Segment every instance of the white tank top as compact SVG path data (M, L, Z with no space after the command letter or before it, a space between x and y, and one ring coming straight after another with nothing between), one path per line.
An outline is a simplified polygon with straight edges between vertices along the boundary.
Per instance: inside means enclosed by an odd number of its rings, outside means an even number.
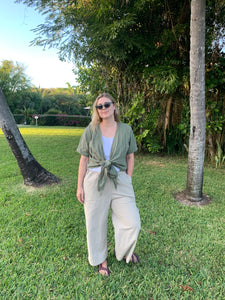
M109 160L110 158L111 149L114 138L115 137L110 138L102 136L103 148L104 153L106 160ZM98 167L94 168L90 168L90 170L97 172L101 172L101 167ZM120 170L114 166L114 168L118 171Z
M111 149L114 138L115 137L110 138L102 136L103 146L104 153L106 160L109 160L110 158Z

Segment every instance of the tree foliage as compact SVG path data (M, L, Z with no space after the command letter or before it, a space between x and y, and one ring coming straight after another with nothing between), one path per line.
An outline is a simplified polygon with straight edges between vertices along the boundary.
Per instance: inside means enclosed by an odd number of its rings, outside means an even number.
M39 45L43 47L58 47L61 59L72 59L78 66L78 73L81 90L90 92L93 98L99 93L106 90L116 96L120 106L122 114L128 113L133 114L133 108L138 98L141 94L143 99L140 103L143 107L150 106L158 115L157 123L160 141L166 151L173 150L167 142L171 140L172 133L176 133L185 144L187 138L180 129L180 122L184 122L183 109L188 109L189 81L190 17L190 0L181 1L177 0L129 0L125 1L111 0L17 0L27 5L35 7L39 12L46 16L46 21L34 30L37 34L33 44ZM208 119L211 129L215 114L210 112L216 101L216 110L222 105L224 111L224 54L222 50L225 34L225 0L206 0L206 103L209 112ZM221 120L220 143L221 148L225 151L224 120ZM155 125L149 128L149 134L142 136L142 146L147 145ZM212 130L214 154L217 150L218 131ZM173 140L175 150L181 151L185 149L180 142L176 144ZM139 139L140 131L138 127L134 129L136 135ZM182 124L187 128L189 120L187 118L187 124ZM209 142L209 130L206 137Z
M22 65L9 60L5 60L1 62L0 69L0 86L2 90L2 91L7 99L11 109L13 109L16 102L18 102L25 90L29 88L31 85L30 80L26 74L25 71L25 67Z
M88 113L83 109L86 106L87 98L83 93L81 93L77 87L72 87L68 82L68 88L44 89L32 87L29 79L25 72L25 67L21 64L7 60L3 60L0 66L0 85L13 114L19 115L23 116L16 116L17 121L29 124L32 120L32 114L45 114L47 113L75 115L85 115Z

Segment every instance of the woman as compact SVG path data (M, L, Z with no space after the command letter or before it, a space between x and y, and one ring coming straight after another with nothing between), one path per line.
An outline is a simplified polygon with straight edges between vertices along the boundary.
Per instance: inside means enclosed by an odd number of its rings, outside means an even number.
M119 113L113 98L110 94L104 93L97 97L94 103L92 121L85 130L82 136L77 151L81 154L78 175L77 197L80 203L84 204L84 208L86 221L88 252L89 263L93 266L98 266L98 272L102 275L109 276L110 272L107 265L107 222L109 209L111 209L111 213L115 234L115 253L116 257L119 261L125 259L128 264L129 260L136 264L139 260L137 255L133 253L137 240L140 228L140 221L139 212L136 206L134 193L132 185L132 176L134 165L134 153L137 149L136 142L131 127L126 124L120 122Z

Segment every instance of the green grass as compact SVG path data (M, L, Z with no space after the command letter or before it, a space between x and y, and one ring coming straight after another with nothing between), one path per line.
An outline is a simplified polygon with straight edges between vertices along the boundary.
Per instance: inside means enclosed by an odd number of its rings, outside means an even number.
M136 251L141 260L140 264L134 265L116 261L113 255L114 243L112 223L109 217L108 239L109 251L108 262L112 273L109 278L103 278L97 272L97 268L89 265L87 259L86 234L83 207L75 198L79 155L76 150L82 129L74 128L27 127L20 129L34 157L46 168L62 179L59 185L37 189L25 187L16 162L2 133L0 133L0 293L0 299L150 299L225 299L225 190L224 169L216 169L209 165L205 166L204 179L204 192L214 199L210 205L201 208L184 206L175 200L173 194L186 188L187 159L178 157L162 157L137 154L133 180L137 204L140 211L142 226Z

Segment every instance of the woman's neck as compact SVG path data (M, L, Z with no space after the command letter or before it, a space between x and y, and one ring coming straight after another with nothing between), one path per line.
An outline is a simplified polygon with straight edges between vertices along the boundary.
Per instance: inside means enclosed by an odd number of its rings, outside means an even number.
M117 122L113 119L107 119L109 120L105 119L100 123L100 126L105 128L109 128L113 127L117 125Z
M116 120L108 121L105 120L101 122L100 125L101 132L104 137L108 137L110 138L114 137L117 129L117 122L115 121Z

